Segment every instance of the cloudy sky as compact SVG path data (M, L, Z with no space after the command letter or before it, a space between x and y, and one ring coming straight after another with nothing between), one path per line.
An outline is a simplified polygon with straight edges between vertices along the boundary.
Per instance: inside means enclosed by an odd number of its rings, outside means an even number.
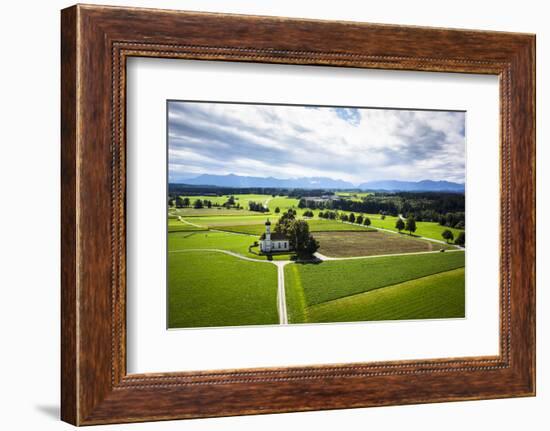
M285 106L208 103L169 101L168 110L169 180L176 183L201 174L233 174L250 176L286 178L321 176L344 180L357 184L368 181L391 179L417 181L425 179L453 181L463 183L465 178L465 112L456 112Z

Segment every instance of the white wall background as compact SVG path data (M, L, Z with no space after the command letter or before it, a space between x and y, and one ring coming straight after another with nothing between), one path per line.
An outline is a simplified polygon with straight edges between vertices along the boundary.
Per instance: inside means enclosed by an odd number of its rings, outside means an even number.
M59 10L72 3L65 1L49 1L3 2L1 18L2 62L0 69L0 187L1 194L0 229L0 312L2 343L0 359L0 400L2 407L0 428L12 430L24 429L59 430L71 427L58 421L59 399L59 133ZM177 430L271 430L280 429L353 430L357 429L464 430L485 427L502 430L530 429L537 430L547 429L550 418L550 367L549 316L550 296L544 289L549 283L550 272L543 266L550 258L546 242L550 240L550 228L544 222L550 215L550 194L544 188L550 181L550 171L542 169L550 160L550 150L544 144L549 138L550 97L550 30L545 2L533 0L484 2L468 0L458 2L390 0L384 2L269 0L260 1L230 0L135 0L114 2L102 0L106 4L359 21L527 32L537 33L538 199L538 397L532 398L272 415L99 427L95 429Z

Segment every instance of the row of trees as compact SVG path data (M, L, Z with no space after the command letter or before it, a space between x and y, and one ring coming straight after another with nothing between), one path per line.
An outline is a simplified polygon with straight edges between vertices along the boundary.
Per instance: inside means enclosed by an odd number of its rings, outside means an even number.
M226 202L221 205L208 199L200 199L198 198L193 200L189 197L176 196L175 198L170 198L168 201L169 206L179 208L187 208L192 207L196 209L205 208L218 207L235 208L239 209L241 208L240 204L236 200L234 196L230 196Z
M464 215L465 203L463 194L438 192L415 193L409 192L401 192L399 193L375 193L364 197L360 200L355 200L343 198L339 199L307 199L302 197L298 203L299 208L327 210L340 210L353 212L386 214L394 216L401 214L414 217L416 221L428 221L437 222L450 227L454 227L459 223L465 224ZM452 216L447 216L450 212Z
M333 220L340 220L344 222L348 222L357 224L361 224L367 226L371 226L371 220L367 217L361 214L356 216L354 213L348 214L350 215L344 213L340 213L336 211L320 211L318 215L321 218ZM312 211L308 212L313 215Z
M213 206L220 206L213 203L209 200L205 199L201 200L202 199L195 199L193 202L187 197L182 198L181 196L177 196L174 200L168 202L170 206L176 206L176 208L183 208L192 207L196 209L205 208L210 208Z
M409 216L405 221L400 217L396 222L395 228L399 231L406 230L411 234L416 231L416 221L413 216ZM455 240L452 230L446 229L441 234L448 244L454 241L455 245L465 246L465 233L460 231Z

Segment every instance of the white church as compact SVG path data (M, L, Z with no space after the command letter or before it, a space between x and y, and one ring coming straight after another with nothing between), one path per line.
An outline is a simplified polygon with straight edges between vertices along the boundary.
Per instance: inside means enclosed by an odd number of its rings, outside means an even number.
M268 218L265 224L265 238L259 240L261 252L265 253L269 253L283 251L289 251L290 248L288 240L284 234L275 232L271 233L270 229L271 227L271 223Z

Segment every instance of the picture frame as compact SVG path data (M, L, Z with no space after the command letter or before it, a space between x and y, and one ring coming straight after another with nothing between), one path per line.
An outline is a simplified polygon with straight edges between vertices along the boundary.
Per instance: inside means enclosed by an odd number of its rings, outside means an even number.
M75 425L84 425L392 405L529 396L535 396L535 36L528 34L400 26L83 5L76 5L61 12L61 259L61 419ZM145 57L377 69L498 75L500 88L500 311L500 355L487 357L454 357L434 359L283 367L134 374L127 374L126 328L126 60L131 57Z

